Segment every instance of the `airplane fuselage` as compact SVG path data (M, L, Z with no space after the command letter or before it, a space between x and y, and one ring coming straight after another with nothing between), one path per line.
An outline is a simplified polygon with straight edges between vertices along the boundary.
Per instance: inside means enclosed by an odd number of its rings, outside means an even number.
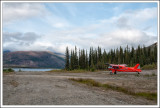
M112 71L112 73L121 72L139 72L137 73L141 72L141 68L140 70L139 65L138 63L137 66L133 67L127 67L120 65L113 65L108 68L108 69Z

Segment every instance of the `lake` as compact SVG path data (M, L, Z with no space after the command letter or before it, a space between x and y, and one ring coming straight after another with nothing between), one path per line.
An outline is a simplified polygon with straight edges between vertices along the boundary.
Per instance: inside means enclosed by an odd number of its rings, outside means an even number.
M12 68L15 72L26 71L35 71L39 72L46 71L55 70L59 70L59 69L45 68Z

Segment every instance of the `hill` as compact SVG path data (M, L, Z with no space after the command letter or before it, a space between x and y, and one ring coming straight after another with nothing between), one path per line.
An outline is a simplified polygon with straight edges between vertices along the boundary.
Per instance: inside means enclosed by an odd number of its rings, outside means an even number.
M47 51L15 51L17 52L12 52L4 53L3 56L3 66L6 67L22 67L39 68L64 68L65 62L63 57L51 52Z
M4 50L3 53L8 53L12 51L9 50Z
M147 51L150 47L151 51L153 51L156 45L157 48L157 42L153 44L148 46L147 48L146 46Z

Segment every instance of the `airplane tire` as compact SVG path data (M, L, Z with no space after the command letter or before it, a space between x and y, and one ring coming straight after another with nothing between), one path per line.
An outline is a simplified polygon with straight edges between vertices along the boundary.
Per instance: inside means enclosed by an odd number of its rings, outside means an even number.
M115 74L117 74L116 70L114 73Z
M139 71L138 74L140 74Z

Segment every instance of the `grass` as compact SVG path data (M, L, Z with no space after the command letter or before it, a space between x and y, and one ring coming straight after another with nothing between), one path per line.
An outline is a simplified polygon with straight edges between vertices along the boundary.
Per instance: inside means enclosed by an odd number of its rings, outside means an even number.
M102 84L91 79L85 79L79 78L77 79L73 78L69 78L70 80L82 83L90 86L101 87L102 87Z
M148 77L151 77L158 76L154 73L150 74L146 74L142 76Z
M137 77L141 76L139 74L135 74L136 78Z
M107 84L103 84L99 82L97 82L91 79L85 79L79 78L77 79L73 78L68 79L74 81L81 83L88 85L88 86L101 87L104 89L109 89L120 92L130 95L143 97L150 100L157 100L157 93L143 92L135 92L129 89L122 87L114 85Z
M142 68L142 70L148 70L157 69L157 65L153 64L147 64L149 65L144 65Z
M154 73L152 73L152 76L156 76L156 74Z
M7 68L9 69L3 69L3 72L6 73L14 72L15 71L11 68Z

